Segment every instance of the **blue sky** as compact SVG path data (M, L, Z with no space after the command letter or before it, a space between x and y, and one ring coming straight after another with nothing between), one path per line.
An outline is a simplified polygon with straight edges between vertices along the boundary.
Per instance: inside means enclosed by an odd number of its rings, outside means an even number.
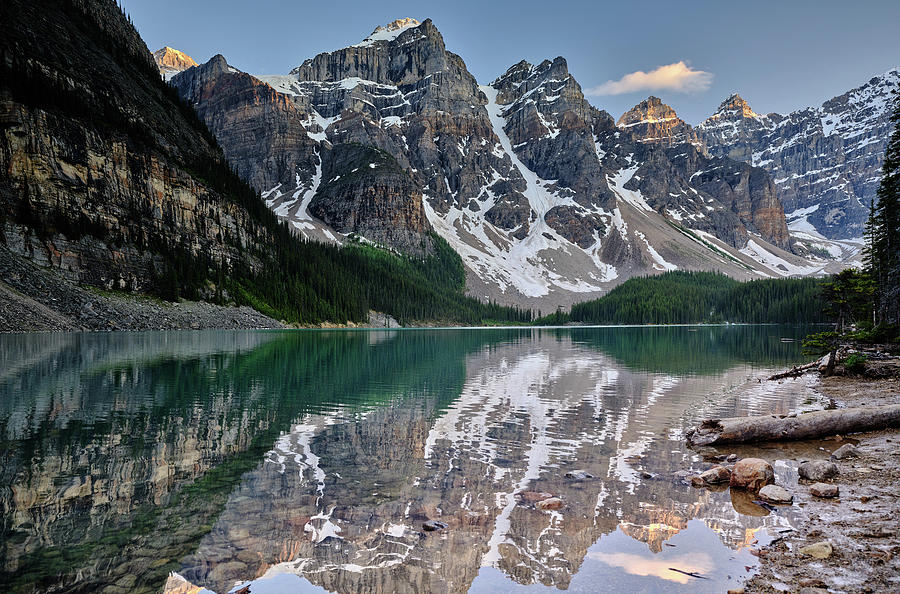
M233 66L254 74L284 74L310 56L359 42L377 25L408 16L421 20L431 18L444 37L448 49L460 55L481 84L487 83L523 58L533 63L562 54L568 61L570 70L585 90L596 89L589 101L616 117L648 95L658 95L690 123L696 124L710 114L729 93L738 91L757 112L782 112L817 104L900 64L900 3L895 0L740 2L573 1L555 0L507 2L448 0L441 2L378 1L309 2L292 0L121 0L152 51L166 44L184 51L201 62L221 52ZM650 76L626 76L638 72L649 73L666 66Z

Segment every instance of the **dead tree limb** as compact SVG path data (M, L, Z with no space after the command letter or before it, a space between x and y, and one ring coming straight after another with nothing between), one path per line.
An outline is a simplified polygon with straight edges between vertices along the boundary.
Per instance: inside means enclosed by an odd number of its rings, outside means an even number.
M817 411L793 416L773 415L703 420L700 425L688 433L688 441L693 445L705 445L762 441L794 440L807 439L836 434L842 434L900 426L900 404Z
M802 375L808 370L817 369L820 363L819 361L813 361L813 362L800 366L795 366L786 372L775 374L767 378L769 381L781 379L788 377L794 377Z

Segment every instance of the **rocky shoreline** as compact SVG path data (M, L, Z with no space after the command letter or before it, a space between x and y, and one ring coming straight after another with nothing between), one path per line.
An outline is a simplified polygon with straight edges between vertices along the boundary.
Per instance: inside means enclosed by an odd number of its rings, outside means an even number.
M317 325L299 326L287 325L246 306L223 306L205 302L183 301L174 303L143 295L103 291L77 285L54 272L0 247L0 333L24 332L121 331L304 328L313 329L365 328L394 329L402 326L388 314L370 311L367 322L338 324L326 322Z
M819 594L825 592L883 592L900 590L900 490L896 487L900 476L900 430L895 428L843 436L829 436L816 445L822 457L836 466L837 475L819 480L804 479L802 471L793 494L793 505L803 508L805 520L792 531L776 536L773 541L754 550L761 562L759 572L746 583L744 592L799 592L803 594ZM816 388L839 408L900 403L900 358L879 360L870 365L865 375L848 375L823 378ZM826 497L828 491L838 490L837 497Z
M51 270L45 269L4 249L0 254L0 332L60 331L88 331L210 329L261 329L284 328L283 324L248 307L221 306L203 302L187 302L171 303L145 296L106 292L81 287Z

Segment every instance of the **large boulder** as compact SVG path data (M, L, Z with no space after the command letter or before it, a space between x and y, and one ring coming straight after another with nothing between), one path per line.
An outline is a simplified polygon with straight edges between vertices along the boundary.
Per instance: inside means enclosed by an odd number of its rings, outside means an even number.
M815 460L801 463L798 469L799 476L805 479L817 482L834 477L838 474L838 467L832 462L824 460Z
M774 470L771 464L762 459L754 458L745 458L736 463L731 474L730 483L731 487L741 488L756 491L767 485L774 483Z

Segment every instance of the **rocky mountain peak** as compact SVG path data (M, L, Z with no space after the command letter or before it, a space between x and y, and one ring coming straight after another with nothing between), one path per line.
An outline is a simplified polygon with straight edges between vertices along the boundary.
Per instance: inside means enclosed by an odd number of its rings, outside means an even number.
M653 96L649 96L646 100L642 101L630 110L624 113L617 122L618 127L628 127L644 123L658 123L678 119L676 112L671 107L664 103L657 97Z
M733 95L724 101L715 114L698 126L697 130L710 154L743 161L766 169L774 179L792 230L813 242L822 236L833 239L851 239L861 237L868 214L868 203L875 198L880 181L882 157L892 126L890 119L891 95L900 83L900 71L893 69L817 106L806 107L787 114L770 113L766 115L755 114L739 96Z
M617 122L617 126L626 130L639 142L659 144L668 147L686 143L697 145L702 144L691 126L678 117L674 109L662 102L660 98L654 96L650 96L622 115Z
M179 72L198 65L194 59L185 53L171 47L166 46L153 53L153 57L161 73L167 80Z
M491 84L492 87L500 89L518 85L522 82L530 77L534 70L534 65L524 59L512 66L503 74L494 80Z
M377 26L369 36L355 47L365 47L378 42L387 42L392 41L398 37L403 31L420 26L422 23L413 18L406 17L406 18L397 19L383 26Z
M724 100L717 109L715 113L706 120L702 125L707 126L721 120L731 121L735 120L756 118L763 117L753 111L749 104L738 94L734 93Z

